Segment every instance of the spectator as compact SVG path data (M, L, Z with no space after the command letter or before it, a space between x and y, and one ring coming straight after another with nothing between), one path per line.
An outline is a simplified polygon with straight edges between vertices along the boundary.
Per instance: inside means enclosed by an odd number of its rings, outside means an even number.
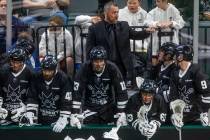
M208 113L208 111L210 107L210 85L208 75L204 74L201 70L199 66L195 64L192 64L193 55L194 55L192 46L190 45L179 45L176 49L176 59L178 67L178 69L177 69L171 73L170 92L170 108L171 108L175 111L177 110L172 107L174 106L176 107L179 102L184 102L181 104L186 104L179 107L180 108L184 107L183 108L178 110L183 110L183 112L174 112L172 115L172 122L177 128L181 128L184 124L195 123L194 120L195 121L200 118L201 124L204 126L209 126Z
M140 7L140 4L141 0L127 0L127 6L122 9L119 10L119 21L127 21L130 27L131 26L143 26L144 21L146 18L147 13L144 9ZM147 56L147 49L149 42L149 41L145 39L144 41L138 41L130 40L131 51L134 55L134 65L136 70L136 74L139 76L142 76L146 66ZM135 30L143 30L139 28Z
M107 60L107 54L105 49L101 46L97 46L92 49L90 53L90 61L88 61L84 64L76 75L74 83L73 106L71 120L71 125L73 126L75 125L79 126L78 115L80 112L81 106L84 118L83 123L86 124L106 124L114 122L114 117L115 113L119 113L116 115L120 118L117 121L117 125L122 124L122 125L126 123L125 113L124 113L128 97L124 81L120 72L116 65L111 62ZM113 91L114 88L114 93ZM84 92L84 97L83 95Z
M18 35L18 39L16 44L15 47L20 48L21 48L26 51L26 64L35 71L39 71L40 69L40 65L38 53L38 48L35 47L32 37L29 32L22 32Z
M127 83L130 85L132 79L133 71L133 65L130 48L130 40L128 39L139 39L139 40L147 38L150 34L145 31L136 31L132 30L129 26L127 22L121 21L117 21L118 19L118 7L115 3L111 2L108 2L104 7L104 9L105 19L91 26L90 26L88 34L87 43L86 54L87 52L87 58L91 49L95 46L100 45L104 46L107 52L108 56L108 60L109 60L115 63L119 68L124 78L125 79L129 79Z
M0 119L0 124L3 125L14 124L18 124L20 118L26 110L26 100L28 91L32 81L33 74L31 70L24 64L25 58L25 51L21 49L17 48L15 48L9 52L9 65L10 66L2 68L1 66L0 75L0 80L5 82L1 82L0 87L1 87L0 100L0 105L7 110L8 114L9 115L5 115L5 118ZM1 117L3 115L1 114L0 114Z
M70 2L69 0L23 0L23 7L28 8L29 8L29 16L23 18L24 21L30 24L37 21L47 21L50 17L51 16L61 16L59 17L63 18L65 25L67 22L67 18L65 14L63 12L64 9L69 6Z
M171 114L169 106L170 101L169 103L170 91L169 93L170 87L170 82L171 74L177 67L174 60L175 50L177 46L178 45L171 42L166 42L161 46L159 51L158 54L158 64L153 66L150 73L151 79L152 79L156 80L158 88L157 93L162 96L167 105L167 115L168 113L166 121L168 123L172 122L170 120L170 114Z
M168 3L168 0L156 0L156 3L157 7L151 10L147 15L147 17L145 21L145 25L156 28L156 29L160 28L162 32L163 31L171 31L172 28L174 28L173 33L174 31L174 34L172 38L172 42L179 44L178 33L179 29L183 28L183 27L185 23L183 19L180 15L180 13L176 7L170 3ZM158 50L160 46L159 45L158 39L157 32L154 32L153 34L152 47L152 55L155 56L157 55ZM161 44L171 41L169 36L167 37L162 37L161 40Z
M75 44L76 52L76 61L75 59L76 66L75 66L77 70L80 67L81 63L84 62L84 58L86 58L85 45L86 47L86 38L85 34L89 33L88 32L89 25L90 26L102 20L101 19L99 16L91 16L93 17L86 15L80 15L75 18L75 23L76 25L80 25L82 27L80 28L76 28ZM81 40L82 38L83 44L83 48L82 48L81 44ZM81 32L82 32L83 37L81 38ZM82 62L82 57L83 59L83 60ZM82 51L83 50L83 53Z
M56 0L56 5L53 10L52 16L60 16L63 20L65 25L66 24L68 23L68 17L67 19L68 14L67 17L64 13L64 10L67 9L70 4L70 0Z
M44 125L53 125L53 131L57 132L61 132L65 127L68 123L68 117L69 119L71 113L70 110L70 106L72 98L72 89L66 74L62 72L57 70L57 62L53 56L46 56L41 63L42 69L41 73L37 74L37 75L33 80L30 91L29 92L27 100L27 112L24 116L30 120L32 121L28 122L25 123L30 123L27 125L34 125L34 121L36 120L35 115L37 118L37 113L38 115L38 123Z
M5 0L0 0L0 26L3 26L0 29L0 54L5 53L6 51L6 38L5 40L6 34L6 28L3 28L8 24L6 24L7 8L7 1ZM12 44L13 44L17 41L17 37L18 33L19 32L24 30L23 26L26 26L26 24L14 16L12 16L12 27L13 25L12 32Z
M43 33L39 44L39 55L41 59L48 53L48 54L53 55L58 59L60 66L60 68L64 70L65 68L65 60L67 64L67 73L70 75L74 74L73 73L73 58L72 60L73 52L73 42L71 33L70 33L67 29L60 27L64 25L64 24L63 20L59 17L58 16L54 16L50 18L49 22L49 26L61 26L59 27L51 27L47 30L48 31ZM64 53L66 50L66 58L64 58L65 54ZM56 50L56 46L57 48L57 53ZM48 46L48 50L46 50L47 48ZM54 55L58 54L57 55L57 56Z

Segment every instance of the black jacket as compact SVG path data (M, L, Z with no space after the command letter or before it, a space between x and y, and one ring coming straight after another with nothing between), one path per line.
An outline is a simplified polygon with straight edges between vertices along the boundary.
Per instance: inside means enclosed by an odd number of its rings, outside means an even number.
M118 48L119 52L123 65L128 73L129 74L131 74L133 70L133 65L130 48L130 39L139 40L141 40L147 38L150 34L144 31L135 31L130 27L129 26L127 22L123 21L118 21L116 24L116 29L115 27L116 35L116 41L115 43ZM89 32L87 40L87 44L86 48L87 58L88 60L89 53L93 47L99 45L103 46L106 50L108 55L108 60L110 60L112 61L110 57L112 52L111 48L112 48L107 30L106 29L106 22L104 21L102 21L89 27Z

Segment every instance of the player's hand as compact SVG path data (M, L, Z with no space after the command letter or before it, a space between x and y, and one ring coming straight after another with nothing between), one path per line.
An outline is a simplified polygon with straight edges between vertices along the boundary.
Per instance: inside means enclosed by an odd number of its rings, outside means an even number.
M208 113L206 111L205 113L201 113L200 116L201 123L204 127L209 126L209 124Z
M159 127L160 124L161 123L154 120L152 120L149 124L149 126L147 130L144 132L146 132L146 136L149 138L151 138L156 132L158 127Z
M53 128L53 131L57 133L59 133L65 128L68 123L67 117L59 117L59 118L55 124Z
M27 112L25 113L24 113L22 117L20 119L19 126L21 127L25 125L26 126L30 126L34 125L34 120L33 122L34 118L34 113L32 112Z
M118 118L116 124L117 126L121 126L119 125L123 126L127 126L126 114L123 112L121 113L117 113L116 116Z
M0 107L0 119L5 119L7 117L8 113L8 111L4 108Z
M21 101L20 105L21 103L21 107L16 109L12 110L11 115L12 113L11 120L14 122L19 122L20 117L26 112L26 107Z
M81 129L81 123L79 119L78 118L78 114L71 114L70 121L70 125L73 127L78 127L76 128Z
M183 118L180 113L174 113L176 114L172 114L171 119L172 123L176 128L181 129L179 128L183 127L184 124L182 118Z

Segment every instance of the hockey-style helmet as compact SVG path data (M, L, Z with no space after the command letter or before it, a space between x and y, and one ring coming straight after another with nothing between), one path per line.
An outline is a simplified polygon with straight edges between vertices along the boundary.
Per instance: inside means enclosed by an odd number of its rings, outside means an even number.
M20 48L16 48L12 49L9 53L9 58L10 60L19 61L23 61L24 63L26 56L26 54L24 50Z
M157 84L156 86L155 81L147 79L145 79L140 88L140 92L142 93L146 93L155 94L156 92Z
M160 51L163 51L165 54L166 55L170 54L171 56L171 58L173 58L175 54L175 50L177 46L178 45L172 42L165 42L167 43L163 43L160 48Z
M193 47L190 45L179 45L176 49L176 58L179 62L180 61L179 58L182 54L183 57L183 60L190 61L192 60L194 55L193 51Z
M105 48L101 46L97 46L93 48L92 49L90 52L90 58L91 60L100 59L107 59L107 53L105 49L103 49Z
M35 47L31 40L23 39L18 39L17 43L16 44L17 48L21 48L24 49L27 55L30 55L34 52L35 48Z
M42 61L41 60L41 65L42 69L44 69L55 70L57 66L58 62L56 60L54 56L50 55L46 55Z

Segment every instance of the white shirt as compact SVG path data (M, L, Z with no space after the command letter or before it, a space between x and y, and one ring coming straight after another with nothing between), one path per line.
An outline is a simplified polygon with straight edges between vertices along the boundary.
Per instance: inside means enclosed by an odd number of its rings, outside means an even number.
M88 33L88 29L90 25L91 26L92 25L91 18L90 16L86 15L79 15L81 16L77 16L75 19L75 23L76 25L80 25L82 29L82 33ZM79 28L75 28L76 30L75 29L76 33L75 40L76 56L76 63L81 63L82 61L82 55L81 40L81 35L80 37L81 30ZM86 51L85 45L86 47L86 38L83 38L83 50L84 60L86 57L86 53L85 49Z
M127 6L125 7L124 8L119 10L119 16L118 20L121 21L127 21L130 27L131 26L144 26L144 21L146 18L147 12L143 9L140 7L139 7L137 12L135 13L130 12ZM135 52L142 52L143 50L146 51L149 43L149 39L145 39L144 41L144 45L143 45L141 40L136 40L135 43ZM130 40L131 51L134 51L134 41L132 40ZM135 29L138 30L143 30L141 29Z
M49 30L47 30L48 42L48 54L56 56L55 55L55 37L56 35L57 43L57 55L58 61L64 59L64 40L63 31L55 33L53 32L49 32ZM71 33L66 29L65 28L65 33L66 49L66 56L72 56L73 54L73 42ZM46 54L46 38L45 31L42 35L41 40L39 44L39 55L41 56L45 56Z
M168 6L166 10L161 9L157 7L153 9L148 13L145 21L145 25L150 26L156 26L156 24L160 21L172 21L173 25L172 25L174 29L174 35L172 41L173 42L177 44L179 44L178 34L178 30L182 28L183 28L185 23L183 19L180 15L180 13L177 8L173 5L169 3L168 2ZM152 49L152 53L153 55L157 55L158 47L159 49L158 43L159 45L157 33L158 32L154 32L153 35L153 39L152 44L153 48ZM162 37L161 40L161 44L165 43L166 42L170 41L170 37ZM171 31L171 29L164 29L164 31Z

